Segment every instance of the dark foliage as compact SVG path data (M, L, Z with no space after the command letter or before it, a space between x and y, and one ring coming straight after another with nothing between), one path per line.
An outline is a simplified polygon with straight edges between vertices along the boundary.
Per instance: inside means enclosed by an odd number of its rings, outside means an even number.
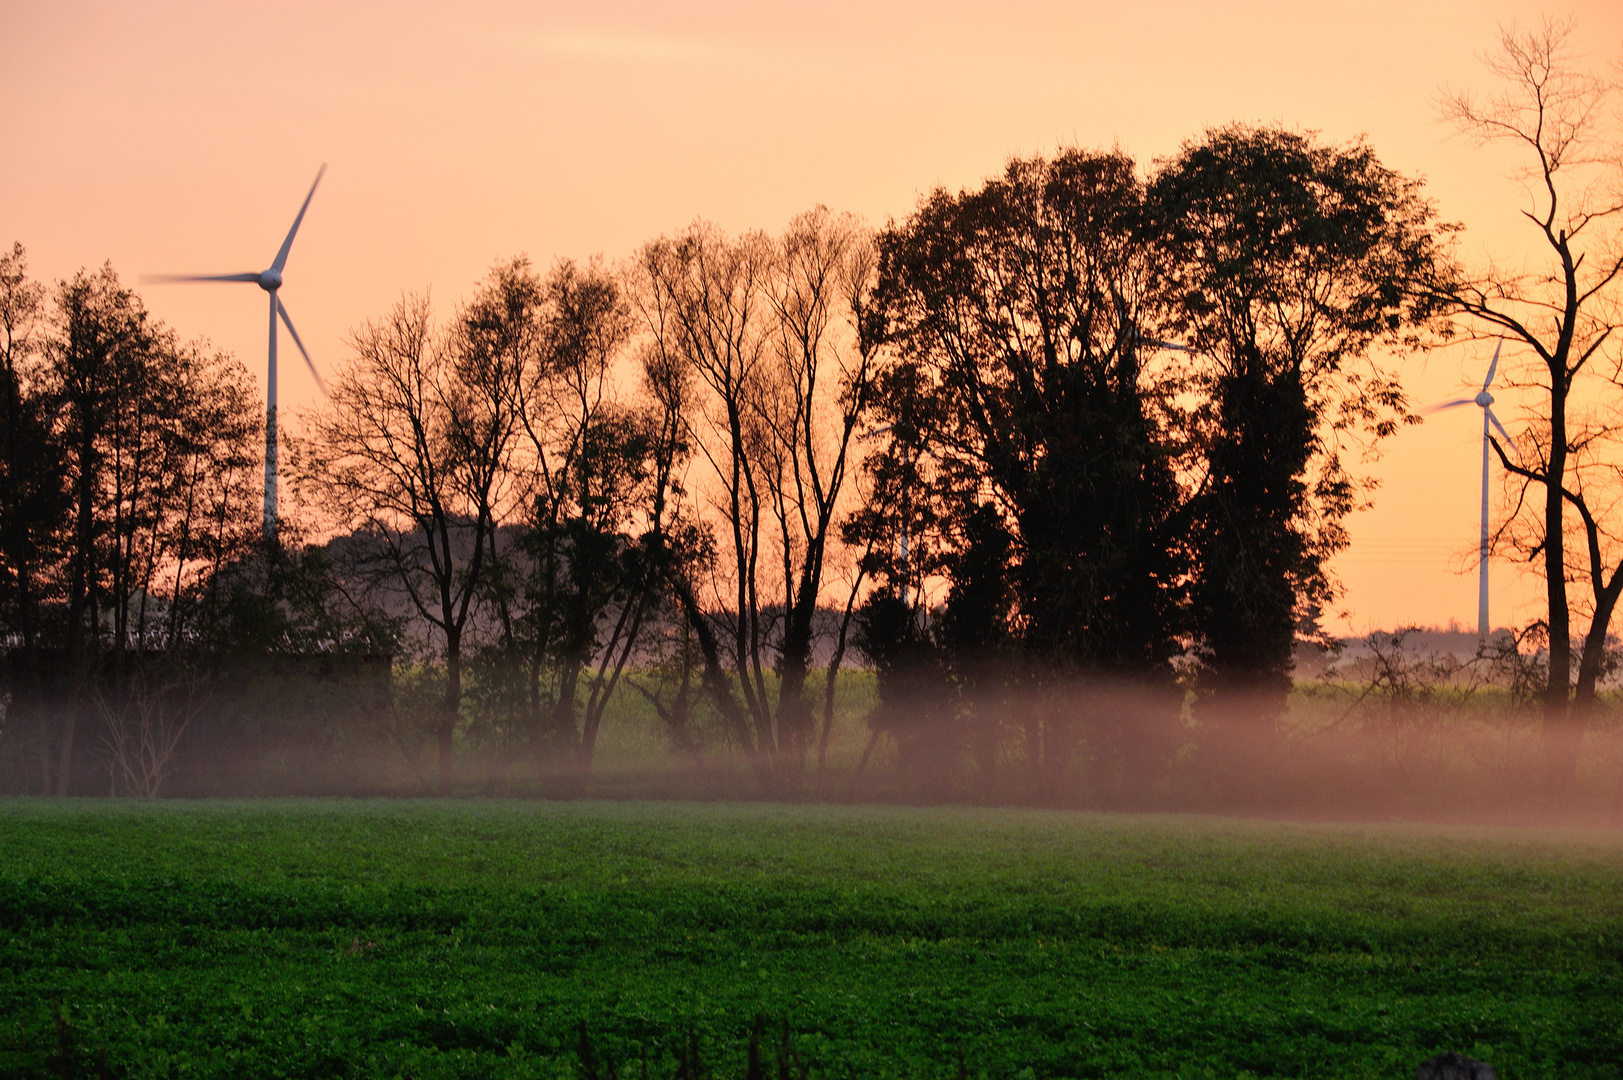
M1037 783L1062 773L1079 736L1103 775L1171 751L1177 659L1197 659L1213 757L1253 754L1224 734L1238 722L1266 731L1282 708L1295 647L1336 593L1324 561L1346 544L1342 523L1365 489L1343 460L1350 447L1365 451L1408 416L1397 380L1368 360L1375 342L1399 342L1432 313L1413 286L1435 271L1429 212L1414 184L1383 168L1366 146L1328 147L1295 132L1235 127L1207 133L1142 183L1124 154L1067 151L1052 159L1017 160L982 188L954 195L938 190L882 235L877 311L893 358L876 382L875 410L888 444L867 461L871 495L846 534L875 541L869 563L897 599L921 605L915 621L936 646L958 700L952 723L970 716L976 745L996 746L1012 694L1021 697L1026 760ZM1107 694L1101 715L1088 716L1087 693L1058 710L1043 706L1044 687L1078 683L1136 690L1133 709ZM939 610L925 611L924 586L932 577L946 588ZM886 622L871 608L864 641ZM995 753L981 748L975 755L988 772Z
M1266 128L1231 127L1210 132L1161 168L1150 189L1151 213L1177 300L1175 323L1202 362L1193 368L1200 393L1205 476L1190 501L1191 536L1198 554L1193 567L1191 612L1202 662L1208 754L1222 772L1256 771L1274 721L1283 712L1296 640L1317 635L1316 615L1337 593L1325 561L1347 544L1343 520L1360 503L1360 484L1343 462L1349 446L1384 437L1409 415L1397 378L1369 362L1369 349L1378 341L1396 342L1429 311L1413 302L1413 284L1433 272L1429 206L1418 198L1417 185L1383 167L1367 146L1329 147L1301 134Z
M1176 439L1167 430L1167 375L1144 367L1138 341L1164 317L1156 255L1142 237L1143 190L1125 156L1069 151L1052 160L1013 161L1003 177L958 197L936 191L908 221L884 234L881 287L891 342L917 368L907 391L935 398L928 447L951 546L973 547L972 532L986 533L993 515L1007 518L1009 574L1019 593L1005 614L1024 647L1057 667L1162 676L1179 647L1181 585L1187 554L1175 530L1181 493L1175 478ZM898 417L906 405L880 399L880 409ZM984 504L979 493L988 485L996 501Z
M1170 254L1168 265L1177 299L1177 324L1197 354L1211 362L1196 373L1205 402L1207 478L1195 498L1194 517L1201 555L1195 576L1195 612L1208 664L1218 685L1233 679L1254 688L1285 686L1296 628L1307 609L1334 596L1323 561L1346 544L1340 521L1357 505L1358 487L1343 465L1344 441L1361 433L1382 438L1407 416L1400 387L1392 375L1368 365L1367 350L1380 339L1395 339L1426 312L1411 304L1412 284L1430 270L1429 207L1417 197L1416 185L1384 168L1366 146L1328 147L1290 131L1236 127L1213 131L1161 168L1151 188L1155 231Z

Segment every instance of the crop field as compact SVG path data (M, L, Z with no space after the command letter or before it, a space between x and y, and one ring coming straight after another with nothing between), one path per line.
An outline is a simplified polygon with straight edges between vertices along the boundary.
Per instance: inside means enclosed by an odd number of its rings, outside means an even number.
M0 1076L234 1077L629 1077L670 1078L696 1039L704 1070L743 1078L753 1018L766 1017L763 1054L790 1039L789 1074L836 1077L1409 1077L1419 1059L1451 1049L1491 1061L1501 1077L1623 1077L1623 844L1607 833L1315 825L1029 811L715 804L451 802L0 803ZM581 1023L591 1039L590 1062L580 1061Z

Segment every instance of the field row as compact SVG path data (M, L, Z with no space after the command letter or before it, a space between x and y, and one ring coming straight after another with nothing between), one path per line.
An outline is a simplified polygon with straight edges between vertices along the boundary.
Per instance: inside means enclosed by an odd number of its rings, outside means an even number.
M0 803L0 1074L43 1075L67 1031L84 1071L103 1049L118 1076L581 1076L580 1024L587 1025L595 1055L670 1077L690 1037L718 1076L745 1075L747 1035L758 1014L788 1027L791 1046L815 1076L955 1076L961 1051L969 1076L1406 1076L1428 1054L1454 1049L1493 1061L1502 1077L1619 1077L1623 1054L1623 844L1604 834L1311 826L1033 812L636 804L402 803L68 804Z

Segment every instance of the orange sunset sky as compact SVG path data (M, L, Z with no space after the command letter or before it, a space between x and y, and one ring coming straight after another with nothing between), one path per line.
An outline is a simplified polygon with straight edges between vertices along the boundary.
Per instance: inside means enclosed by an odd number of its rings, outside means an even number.
M814 203L857 212L876 225L906 214L929 188L974 186L1012 155L1118 144L1146 164L1206 127L1240 119L1316 130L1338 142L1365 135L1388 166L1423 178L1444 219L1465 224L1464 251L1515 259L1531 251L1509 153L1458 140L1435 118L1438 89L1492 86L1478 59L1495 46L1498 24L1572 12L1596 67L1623 53L1623 3L1598 0L1548 10L1519 2L1221 3L598 3L100 3L0 1L0 243L23 242L35 277L51 280L109 259L128 283L150 273L254 271L268 265L321 162L330 164L290 258L282 297L318 365L328 371L345 356L348 329L385 311L402 291L431 288L443 311L502 256L622 258L642 242L702 216L729 230L775 229ZM1480 420L1473 409L1437 416L1385 444L1376 506L1352 521L1354 547L1335 564L1347 587L1337 631L1475 619ZM142 286L147 306L185 337L209 337L264 379L264 294L246 285ZM1420 404L1473 392L1492 350L1476 344L1406 361L1406 383ZM1495 624L1524 621L1537 613L1537 582L1499 563L1492 590ZM280 378L284 412L318 399L314 382L285 343ZM1506 393L1498 412L1514 431L1518 400Z

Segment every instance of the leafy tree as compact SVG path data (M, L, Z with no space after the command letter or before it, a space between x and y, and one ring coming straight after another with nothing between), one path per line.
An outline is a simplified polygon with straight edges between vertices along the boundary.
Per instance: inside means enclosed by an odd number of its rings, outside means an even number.
M960 524L961 537L944 566L951 584L934 631L946 665L968 707L972 748L984 787L994 782L996 753L1005 720L1004 716L1016 644L1011 633L1011 619L1017 598L1011 536L997 507L985 502L971 509ZM1034 789L1041 791L1043 780L1043 734L1037 713L1027 710L1025 736Z
M59 283L53 294L29 280L19 245L0 264L0 322L5 330L0 370L0 470L0 618L20 639L30 676L24 710L55 719L54 730L40 730L42 789L65 793L72 786L79 723L94 700L131 700L132 687L173 684L179 654L197 650L203 628L194 599L198 584L247 544L249 484L255 463L250 382L239 364L198 344L180 344L173 333L149 319L137 295L121 285L111 266ZM53 743L56 755L54 772L44 750ZM48 689L64 696L45 708Z
M939 792L949 785L952 769L964 747L959 712L947 675L943 652L920 623L916 609L887 584L871 592L857 613L855 644L869 660L875 672L878 705L869 718L872 732L856 772L860 776L881 736L888 735L896 741L901 766L923 784Z
M15 630L37 674L45 605L52 583L47 575L68 517L65 465L52 425L53 402L45 360L46 334L46 289L28 278L24 249L17 243L9 254L0 257L0 589L0 621Z
M1324 146L1308 135L1271 128L1235 126L1211 131L1160 167L1150 189L1152 233L1165 252L1176 303L1173 323L1195 356L1191 386L1205 399L1200 415L1205 474L1191 506L1193 616L1204 667L1201 684L1211 694L1204 714L1219 730L1271 719L1283 711L1297 633L1315 634L1314 613L1336 595L1325 561L1347 544L1343 522L1372 484L1349 473L1345 457L1351 445L1369 446L1409 416L1398 380L1369 356L1376 345L1397 342L1432 310L1415 292L1436 263L1430 208L1419 196L1419 184L1391 172L1366 145Z
M48 345L49 375L56 406L56 430L72 497L63 565L66 623L63 634L68 666L81 703L109 660L115 692L135 673L131 660L157 648L174 652L188 638L184 598L196 575L239 550L251 534L248 513L254 457L250 382L240 364L195 345L181 345L170 331L150 319L136 294L121 285L110 265L92 274L82 271L57 287L55 332ZM62 709L58 791L69 785L78 707Z
M32 740L41 768L41 791L48 794L53 788L49 748L53 736L52 711L46 708L41 648L56 643L49 624L50 609L60 598L60 580L53 572L65 541L70 508L64 454L52 421L54 401L47 363L46 288L29 279L22 245L0 258L0 433L0 626L20 640L23 662L10 680L10 717L34 717Z
M93 275L83 271L59 286L56 299L58 333L52 344L52 373L60 403L63 442L73 498L71 538L67 553L67 622L65 637L71 666L85 679L97 663L102 643L101 628L106 607L121 611L125 607L104 570L121 531L114 515L126 509L118 481L128 478L122 470L111 480L112 466L127 466L132 413L145 411L144 391L149 388L147 362L158 349L157 335L136 295L122 287L109 264ZM62 738L64 768L72 749L72 710ZM125 643L121 635L115 641L120 651Z
M1160 373L1143 369L1138 341L1161 315L1153 255L1138 237L1143 193L1127 157L1070 150L1052 161L1018 161L978 192L953 196L937 191L905 225L885 236L884 285L893 341L924 364L945 404L937 440L944 475L962 474L962 487L985 475L1017 530L1021 634L1028 647L1059 663L1157 673L1176 651L1181 548L1170 526L1178 501L1173 448L1166 436Z
M1072 150L1052 159L1017 160L980 190L953 195L937 190L902 224L883 234L879 293L888 337L900 355L896 378L878 400L897 437L918 437L927 451L944 545L957 551L940 560L951 584L943 628L961 673L981 670L967 654L1008 638L1056 674L1171 682L1170 658L1180 653L1188 550L1181 538L1178 423L1167 366L1145 365L1141 343L1165 318L1158 249L1143 238L1144 191L1126 155ZM981 595L994 579L988 559L1007 559L1007 599ZM927 431L905 421L903 404L930 401ZM1037 768L1044 739L1028 730L1027 756Z

